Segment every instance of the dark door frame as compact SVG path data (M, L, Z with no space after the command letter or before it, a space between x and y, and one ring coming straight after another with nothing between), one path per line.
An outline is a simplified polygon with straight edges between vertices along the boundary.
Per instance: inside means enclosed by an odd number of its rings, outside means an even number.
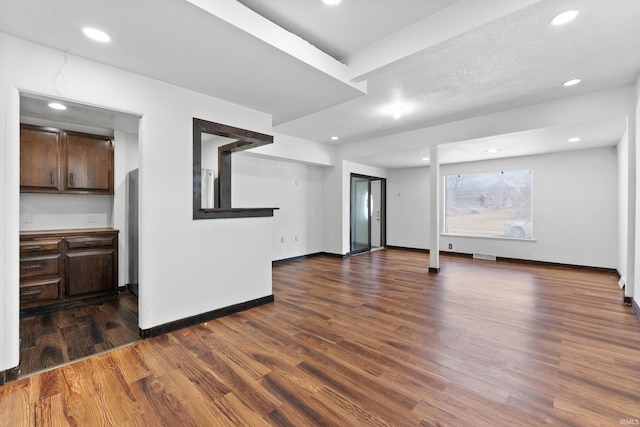
M371 182L376 181L380 181L381 185L381 205L380 244L382 248L386 247L386 213L387 209L386 204L386 178L382 178L354 173L350 173L350 192L349 196L350 204L350 213L349 220L350 228L349 255L371 251L371 221L372 217L371 212L371 206L369 206L368 248L356 250L353 247L353 213L354 206L353 199L353 178L359 178L368 180L368 194L371 195ZM368 203L371 203L370 196Z

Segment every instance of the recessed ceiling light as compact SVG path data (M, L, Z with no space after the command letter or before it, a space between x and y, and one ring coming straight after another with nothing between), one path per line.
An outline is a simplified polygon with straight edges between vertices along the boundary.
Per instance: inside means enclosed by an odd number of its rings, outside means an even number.
M486 152L489 153L494 153L499 151L499 149L495 148L489 148L491 149L487 149Z
M60 103L54 102L52 102L47 105L50 107L50 108L58 110L66 110L67 108L66 106Z
M340 0L323 0L323 4L324 3L331 6L339 4L342 1Z
M579 137L573 137L569 139L568 138L568 142L577 142L581 141L581 138Z
M330 139L334 141L338 140L340 138L337 136L332 136Z
M108 34L101 30L94 28L88 27L86 27L82 29L83 33L92 40L104 43L110 42L111 38Z
M393 116L396 120L401 118L402 117L403 107L399 105L394 107L393 108Z
M556 26L563 25L575 19L579 12L578 10L568 10L559 14L552 19L551 23Z
M582 79L576 78L564 82L563 85L563 86L568 87L576 85L580 83Z
M422 160L425 161L429 161L430 160L429 157L423 157Z

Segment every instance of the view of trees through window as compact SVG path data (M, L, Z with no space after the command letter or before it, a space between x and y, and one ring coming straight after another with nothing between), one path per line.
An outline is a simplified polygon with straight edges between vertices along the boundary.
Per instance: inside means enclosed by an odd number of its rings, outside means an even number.
M532 206L532 170L518 170L460 175L445 176L445 234L491 237L504 237L528 239L533 239Z

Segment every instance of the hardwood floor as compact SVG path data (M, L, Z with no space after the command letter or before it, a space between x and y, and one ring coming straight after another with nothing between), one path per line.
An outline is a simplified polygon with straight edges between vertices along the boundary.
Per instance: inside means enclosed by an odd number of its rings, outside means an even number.
M137 306L137 298L128 292L119 295L117 300L58 311L52 313L29 315L23 316L20 320L20 376L26 376L35 372L57 366L139 340L138 335Z
M629 307L622 305L616 274L442 256L440 275L428 274L428 256L418 252L391 249L344 259L322 256L273 267L274 303L147 340L0 387L0 426L68 425L185 425L282 425L505 426L572 425L581 426L630 424L640 420L640 322Z

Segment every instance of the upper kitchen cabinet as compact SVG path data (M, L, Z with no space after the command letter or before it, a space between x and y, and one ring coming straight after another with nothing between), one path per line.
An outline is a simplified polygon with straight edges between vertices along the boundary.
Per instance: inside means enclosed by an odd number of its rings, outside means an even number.
M38 128L22 125L20 135L20 180L21 192L61 192L64 188L61 177L62 171L62 144L60 132L56 130Z
M114 166L113 145L110 137L25 125L21 125L21 149L20 153L21 177L21 192L40 193L104 194L109 195L113 194L113 174Z
M73 191L88 192L98 194L113 194L114 180L113 182L114 159L112 142L109 138L92 135L67 132L64 138L67 163L66 186L67 191Z

